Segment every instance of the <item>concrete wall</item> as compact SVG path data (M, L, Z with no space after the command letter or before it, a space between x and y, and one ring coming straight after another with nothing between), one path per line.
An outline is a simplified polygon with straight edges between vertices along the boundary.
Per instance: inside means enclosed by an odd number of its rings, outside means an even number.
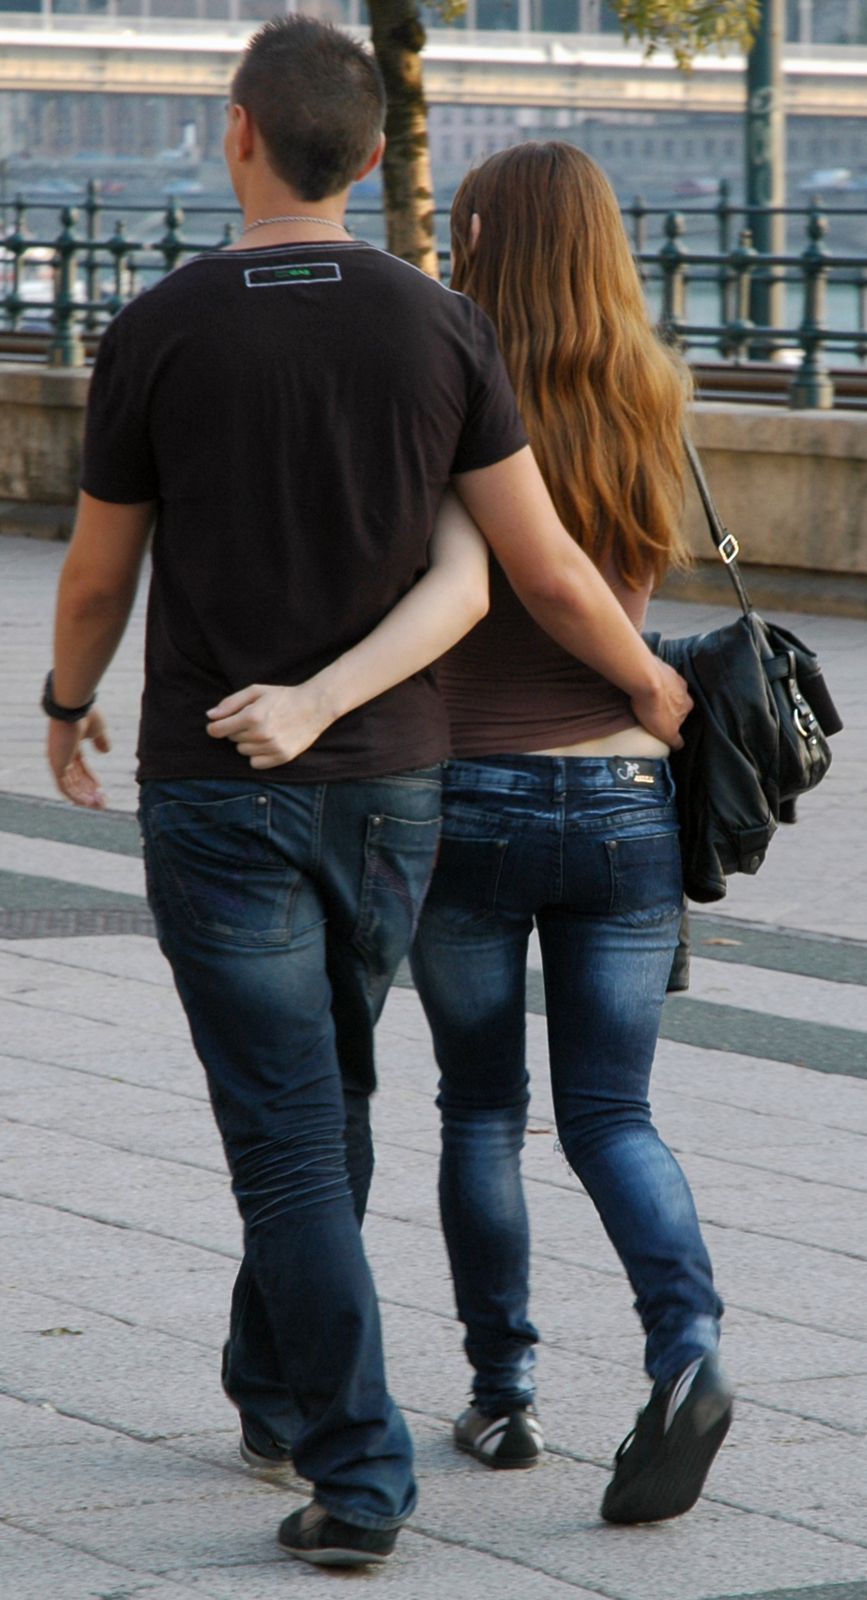
M0 363L0 531L29 534L58 539L68 535L72 506L76 498L88 373L83 370L59 370L40 365Z
M740 542L742 563L786 574L824 574L867 592L867 412L790 412L766 407L700 402L694 407L693 432L724 521ZM0 363L0 530L64 537L76 496L87 372ZM702 562L714 558L698 500L691 490L688 505L688 529L691 546Z
M693 436L702 457L708 481L724 522L741 543L741 561L788 569L865 576L867 572L867 412L791 412L774 408L698 402L694 407ZM713 555L698 497L691 492L688 507L688 532L694 553L701 558Z

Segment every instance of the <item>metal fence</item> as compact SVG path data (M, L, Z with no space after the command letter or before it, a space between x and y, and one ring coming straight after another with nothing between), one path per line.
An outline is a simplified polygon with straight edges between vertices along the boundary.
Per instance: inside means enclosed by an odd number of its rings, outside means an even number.
M708 350L720 361L736 367L771 361L789 369L788 402L794 408L830 409L835 403L835 384L827 357L862 369L867 361L867 207L826 206L817 196L807 207L775 207L775 213L791 219L789 234L799 231L801 248L780 254L759 253L752 245L751 209L731 203L727 184L722 183L715 204L682 211L646 206L639 197L624 212L632 233L633 249L649 292L658 291L658 321L661 331L691 355ZM856 246L832 251L826 241L833 228ZM648 247L648 229L654 218L661 224L663 239L656 249ZM783 316L769 323L755 314L776 303Z
M800 232L800 247L779 255L762 254L753 249L749 211L733 204L722 184L714 203L676 211L636 199L623 211L651 307L664 336L680 344L690 360L744 373L760 364L778 374L777 391L792 407L832 407L842 370L867 366L867 207L826 206L817 198L806 208L785 208L790 234ZM194 253L220 249L236 236L237 208L199 204L185 212L173 197L163 207L107 201L92 182L79 205L18 197L6 204L0 258L0 356L46 360L63 368L81 365L91 356L104 325L134 294ZM356 233L374 237L382 225L378 211L351 210L350 219ZM751 308L769 301L784 311L775 322L757 320ZM844 249L830 249L829 235L839 237ZM447 275L448 252L441 250L441 263Z

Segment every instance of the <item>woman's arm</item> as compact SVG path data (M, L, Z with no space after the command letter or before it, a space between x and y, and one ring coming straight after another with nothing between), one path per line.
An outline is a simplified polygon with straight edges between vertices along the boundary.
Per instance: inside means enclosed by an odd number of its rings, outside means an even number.
M453 491L448 492L439 511L431 543L431 563L428 571L366 638L309 680L296 686L254 684L234 693L208 712L208 733L215 738L229 738L255 769L263 770L289 762L311 746L333 722L431 664L461 638L488 612L488 546Z

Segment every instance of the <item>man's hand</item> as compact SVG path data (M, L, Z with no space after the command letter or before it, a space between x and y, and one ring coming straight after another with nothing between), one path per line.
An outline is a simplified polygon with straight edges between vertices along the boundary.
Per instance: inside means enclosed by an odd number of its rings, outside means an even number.
M674 668L657 658L659 674L657 682L631 697L631 705L638 721L642 726L674 750L682 748L683 740L679 732L680 726L693 707L686 682Z
M53 670L54 694L59 706L80 707L90 702L122 636L134 600L139 571L155 510L153 503L116 504L99 500L81 491L74 533L61 574L55 623ZM52 718L47 743L48 762L59 791L75 804L92 809L104 809L106 800L98 780L83 758L82 744L89 739L98 751L108 752L110 745L102 714L95 709L73 724Z
M229 738L254 769L267 770L294 759L310 747L334 719L312 679L298 686L287 686L254 684L227 697L208 712L208 734L214 738Z
M48 760L58 788L65 798L80 806L92 809L105 809L106 797L96 776L86 762L82 753L82 744L89 739L98 751L106 754L111 748L106 726L101 713L95 709L75 724L52 719L49 725L47 748Z

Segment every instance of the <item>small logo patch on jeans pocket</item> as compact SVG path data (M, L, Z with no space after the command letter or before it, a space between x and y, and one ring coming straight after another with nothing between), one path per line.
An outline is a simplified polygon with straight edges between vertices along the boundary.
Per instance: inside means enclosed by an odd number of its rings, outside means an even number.
M613 763L614 774L620 782L638 785L655 786L657 779L654 763L637 759L624 759Z

